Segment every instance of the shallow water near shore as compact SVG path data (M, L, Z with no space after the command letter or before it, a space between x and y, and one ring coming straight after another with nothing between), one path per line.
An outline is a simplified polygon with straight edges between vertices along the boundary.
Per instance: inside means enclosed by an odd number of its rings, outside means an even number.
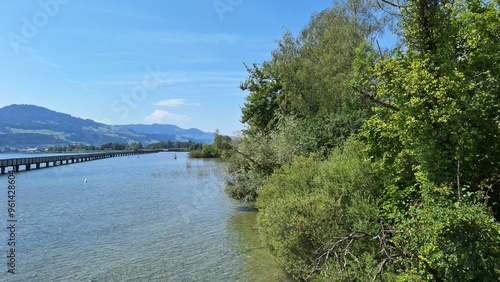
M154 154L113 158L17 173L15 177L16 189L15 274L7 273L7 258L3 256L1 281L12 281L285 281L285 275L271 256L261 246L255 226L255 212L248 207L229 198L223 191L223 163L211 160L190 160L185 153L177 153L176 160L173 153ZM0 197L1 223L7 227L7 193ZM3 239L0 249L4 255L7 251L7 239ZM8 238L7 228L1 228L0 238ZM7 187L7 175L1 175L0 184Z

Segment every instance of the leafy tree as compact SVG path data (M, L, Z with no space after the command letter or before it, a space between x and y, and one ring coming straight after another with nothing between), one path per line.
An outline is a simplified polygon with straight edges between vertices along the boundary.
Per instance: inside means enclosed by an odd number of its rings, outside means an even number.
M218 130L216 130L213 144L206 144L201 148L190 151L189 157L194 158L222 158L220 157L226 158L230 156L232 150L231 141L231 137L220 134Z
M251 93L245 98L247 100L241 110L242 112L241 123L247 123L250 127L250 132L257 130L265 132L274 129L278 119L279 107L279 101L281 90L281 85L277 76L273 74L272 65L268 62L264 62L261 67L255 64L250 68L245 65L249 76L240 86L241 90L250 92Z
M309 24L298 36L294 37L290 32L286 32L278 44L278 48L273 51L271 60L247 69L250 76L240 87L250 92L242 111L242 121L247 123L249 127L235 149L233 156L229 161L227 185L231 195L240 199L254 200L257 195L256 189L264 179L296 156L306 156L314 152L322 159L326 159L331 151L360 129L363 120L370 115L370 108L361 96L355 94L350 84L352 73L352 64L356 56L355 49L377 29L380 21L375 16L375 9L368 1L354 0L347 2L348 6L336 3L332 9L327 9L313 16Z
M364 105L359 96L354 95L349 83L356 48L371 36L374 32L378 31L383 21L375 17L377 8L372 6L372 1L348 1L344 4L336 3L333 8L325 10L312 17L308 26L295 38L289 31L285 33L279 44L279 48L273 52L273 63L279 76L282 87L282 98L281 106L286 113L291 113L300 117L321 116L330 114L343 115L349 112L364 111Z
M404 256L398 255L385 266L395 272L400 280L433 281L494 281L500 278L497 246L500 239L499 226L492 214L491 207L499 219L500 148L497 140L500 133L498 114L500 110L500 95L498 87L500 76L500 38L497 33L500 22L500 1L485 2L473 0L457 3L442 1L410 0L402 10L402 26L404 49L398 50L392 55L385 54L377 59L366 45L360 53L365 61L357 65L362 84L357 91L376 103L376 113L366 122L362 135L368 146L369 155L376 161L381 173L387 176L381 208L382 214L397 231L394 241Z
M429 182L438 185L453 184L458 200L464 190L487 192L492 204L500 200L499 190L500 144L497 139L500 134L498 115L500 108L500 97L498 87L500 76L500 39L497 34L500 23L499 2L467 1L463 4L420 0L410 1L402 24L406 49L398 51L395 55L382 60L372 69L374 76L371 80L374 84L367 86L364 90L385 107L379 107L366 125L364 135L370 147L371 155L380 161L385 173L393 175L393 189L388 189L391 198L400 203L406 202L418 192L418 184Z
M379 191L378 180L374 173L374 169L371 163L362 153L364 147L362 143L352 140L346 143L344 147L334 150L327 161L320 162L311 157L307 158L299 157L272 175L259 190L257 204L259 208L258 221L264 241L286 270L297 279L303 280L312 279L316 281L359 280L364 281L377 275L377 270L372 268L376 258L378 242L370 237L357 240L339 240L355 233L366 234L376 234L379 228L377 198ZM344 248L350 255L332 255L338 248Z
M231 154L232 149L231 142L232 141L231 137L225 135L221 135L218 129L217 129L214 135L215 135L214 138L213 145L216 151L216 155L220 157L229 157Z

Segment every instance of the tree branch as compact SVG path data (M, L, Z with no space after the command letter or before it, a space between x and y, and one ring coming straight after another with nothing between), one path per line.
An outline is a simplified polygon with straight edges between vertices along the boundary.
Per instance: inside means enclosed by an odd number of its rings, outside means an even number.
M387 4L396 8L400 8L400 5L398 4L396 4L386 0L380 0L383 2Z
M354 91L355 90L369 100L378 105L394 111L398 111L401 110L397 107L388 103L386 103L375 98L373 94L368 93L357 87L353 86Z
M261 166L254 160L250 157L240 151L236 149L234 149L235 152L239 154L245 159L255 165L259 167Z
M381 276L387 264L395 259L400 258L411 260L418 260L418 256L412 253L408 253L404 248L397 243L391 240L394 234L402 232L395 230L390 226L385 226L381 221L380 232L375 235L360 231L354 231L346 236L333 238L335 241L331 244L324 246L315 251L321 255L315 260L316 264L305 280L309 279L316 271L321 271L325 266L330 257L337 262L336 267L339 274L342 275L348 272L348 257L354 261L359 269L372 281L374 281ZM373 270L364 269L360 262L355 254L351 252L351 248L355 241L360 240L368 240L379 244L380 252L380 256L378 262L373 265ZM378 266L376 270L374 266Z
M266 171L269 171L271 172L275 169L271 166L265 165L263 165L251 158L251 157L240 151L235 148L234 147L234 152L235 152L243 157L243 158L251 163L257 167Z

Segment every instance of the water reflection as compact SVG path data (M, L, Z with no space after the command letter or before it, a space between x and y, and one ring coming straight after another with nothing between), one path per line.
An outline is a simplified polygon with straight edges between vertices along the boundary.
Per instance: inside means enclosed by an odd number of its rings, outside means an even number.
M272 255L264 248L259 236L256 221L257 211L250 206L243 205L238 208L238 213L230 218L228 223L229 233L237 236L236 240L238 243L238 250L243 253L246 266L245 272L246 274L245 281L293 281L284 271Z

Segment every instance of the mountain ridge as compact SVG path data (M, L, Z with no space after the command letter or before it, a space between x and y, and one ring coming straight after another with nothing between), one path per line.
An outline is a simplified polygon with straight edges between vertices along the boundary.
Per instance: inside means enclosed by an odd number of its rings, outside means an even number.
M156 142L165 141L192 141L198 143L211 143L213 139L213 133L204 132L196 128L184 129L174 125L162 124L147 125L143 124L121 125L109 125L91 120L76 117L35 105L19 104L14 104L0 108L0 147L11 147L15 148L32 147L43 147L65 145L79 143L90 145L98 145L109 142L129 143L138 142L145 145Z

